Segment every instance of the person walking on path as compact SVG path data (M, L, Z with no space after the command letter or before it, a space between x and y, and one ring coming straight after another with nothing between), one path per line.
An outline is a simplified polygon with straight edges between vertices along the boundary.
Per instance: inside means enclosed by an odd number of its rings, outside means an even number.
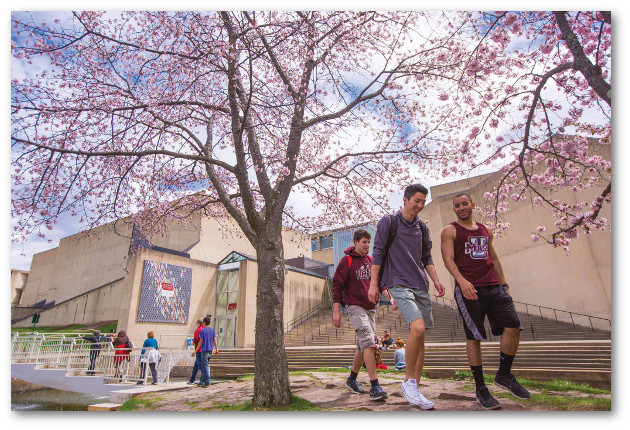
M112 343L115 350L113 359L115 367L114 379L122 379L126 375L127 369L130 359L130 354L133 344L127 335L125 330L120 330L117 336Z
M102 336L99 330L94 330L91 337L81 337L81 339L85 340L91 343L90 348L90 352L89 357L90 363L88 367L87 375L92 376L94 375L95 364L96 360L100 354L102 347L105 342L108 342L108 337Z
M144 342L142 347L140 363L141 369L140 379L143 380L136 383L139 385L143 384L147 365L147 363L151 371L152 379L152 385L157 385L158 381L157 366L161 360L161 355L158 350L158 343L154 336L154 332L150 330L147 334L147 338Z
M378 277L383 265L382 280L410 327L410 333L406 348L406 362L405 379L401 386L404 397L410 404L420 406L421 410L435 408L435 403L423 397L418 388L424 363L425 347L425 330L434 327L427 274L432 280L439 297L444 294L444 288L440 282L431 255L432 242L427 226L417 217L424 207L428 190L419 183L405 187L403 199L403 208L394 215L386 215L378 222L374 242L371 282L368 295L371 302L375 304L378 300Z
M187 384L190 385L194 385L195 383L196 376L200 368L201 352L196 352L196 348L199 341L199 335L200 331L204 328L203 321L200 317L197 321L197 327L194 333L193 338L193 343L194 351L191 355L195 357L195 360L190 378Z
M213 351L213 345L216 350L215 354L219 353L215 330L210 325L212 319L207 315L203 320L203 328L199 333L199 342L196 347L196 352L202 353L199 366L201 371L201 378L198 386L202 388L208 387L210 384L210 378L208 365Z
M493 335L501 336L500 349L500 365L494 380L494 384L509 391L518 398L527 399L531 397L530 393L518 383L511 371L512 364L520 342L521 324L515 309L501 264L492 243L493 235L480 223L473 221L473 209L476 207L468 193L459 193L453 199L453 210L458 219L441 230L441 250L445 266L455 280L455 297L466 334L466 352L476 385L476 396L480 404L486 409L498 409L501 405L490 393L483 379L481 346L480 341L487 338L484 326L484 320L487 315Z
M358 373L364 363L371 383L370 394L370 400L385 400L387 395L380 386L376 372L375 345L375 304L368 299L368 291L370 286L371 268L371 258L368 254L371 240L371 236L366 230L360 229L354 232L353 240L354 245L345 250L345 255L340 261L336 269L333 279L333 324L336 328L341 326L340 306L344 305L350 321L354 327L356 335L356 349L350 374L347 379L346 386L357 395L366 393L360 386L357 380ZM381 286L378 290L390 299L395 309L395 303L385 288Z

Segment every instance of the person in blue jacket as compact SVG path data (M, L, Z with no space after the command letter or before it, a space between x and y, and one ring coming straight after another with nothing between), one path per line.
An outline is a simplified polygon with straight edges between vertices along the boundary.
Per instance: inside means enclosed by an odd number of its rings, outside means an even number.
M152 385L156 385L158 383L157 366L161 360L161 356L158 350L158 343L154 336L154 332L150 330L147 334L147 338L143 344L141 354L141 368L140 379L142 380L137 383L139 385L143 384L146 370L147 363L148 363L152 376Z

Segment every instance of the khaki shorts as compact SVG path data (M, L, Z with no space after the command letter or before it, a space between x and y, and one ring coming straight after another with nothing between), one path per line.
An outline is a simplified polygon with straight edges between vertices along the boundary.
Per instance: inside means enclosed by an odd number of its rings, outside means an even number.
M425 328L429 329L434 327L432 312L432 307L429 292L422 290L409 288L404 286L396 285L388 288L389 294L393 297L398 308L399 308L405 319L409 324L418 319L423 318L424 322Z
M362 352L368 347L374 347L375 343L375 310L368 310L356 305L349 305L345 308L350 321L353 325L355 329L357 349Z

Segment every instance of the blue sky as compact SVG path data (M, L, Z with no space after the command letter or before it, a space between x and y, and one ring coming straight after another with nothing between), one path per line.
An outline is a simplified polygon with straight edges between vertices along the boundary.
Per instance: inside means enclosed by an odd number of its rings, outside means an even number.
M11 268L23 270L28 270L30 263L33 254L49 249L57 245L60 238L76 233L80 230L77 220L68 216L62 218L54 230L49 233L48 239L53 239L50 244L48 240L35 237L24 243L11 244L9 235L8 239ZM29 9L34 10L44 10L50 7L50 3L40 2L28 2L18 4L10 9L19 10ZM172 3L159 1L151 3L151 9L172 9ZM358 9L359 5L363 10L372 2L347 2L345 9ZM527 3L527 8L533 9L549 7L549 2L540 2L538 6L535 1ZM185 3L178 3L178 9L200 9L196 1L189 4ZM471 4L463 2L446 2L453 5L450 9L468 8ZM502 2L485 2L488 6L485 10L492 10L499 7ZM2 190L7 193L7 201L10 197L10 181L6 177L7 183ZM231 7L237 8L240 3L244 8L252 5L248 2L237 2L231 3ZM571 9L577 9L583 1L571 2ZM282 6L283 2L269 2L265 4L273 5L277 4L276 8L287 8ZM327 2L318 2L318 9L327 9ZM410 8L408 2L400 2L400 9ZM331 8L339 8L339 2L328 2ZM400 199L396 196L392 196L391 203L397 205ZM107 2L107 8L116 7L116 2ZM121 8L128 8L129 3L120 2ZM65 8L70 8L77 5L70 1ZM388 3L388 8L396 8L395 3ZM622 31L616 31L616 37ZM7 47L7 54L7 59L10 55ZM90 7L98 7L92 3ZM139 2L140 7L141 9L143 2ZM294 203L301 199L295 198ZM516 6L510 3L511 8ZM475 2L476 7L481 6ZM426 183L430 186L435 184ZM373 4L382 4L377 2Z

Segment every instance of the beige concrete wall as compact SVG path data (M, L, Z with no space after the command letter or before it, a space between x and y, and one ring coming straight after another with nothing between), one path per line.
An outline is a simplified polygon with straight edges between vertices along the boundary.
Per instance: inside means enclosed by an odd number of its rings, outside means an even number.
M316 306L320 305L325 294L327 283L327 279L306 275L298 272L288 271L285 277L284 317L285 324L290 321Z
M109 321L118 319L120 303L125 283L124 280L118 280L94 291L83 294L75 298L59 304L49 309L40 312L40 319L36 326L65 326L71 324L90 324L103 321ZM33 325L30 318L12 325L12 327L32 327Z
M202 219L199 241L190 251L191 258L213 263L217 263L232 251L237 251L255 257L256 253L255 249L232 218L220 219L207 217ZM310 244L310 240L308 236L292 230L283 230L283 241L285 258L295 258L301 256L305 256L310 258L311 254Z
M22 306L29 306L42 300L61 302L75 296L106 284L124 276L125 258L128 252L130 231L128 226L119 223L114 231L114 224L112 223L91 230L90 234L80 233L61 239L58 247L35 255L31 264L30 273L22 295Z
M151 330L160 335L193 333L197 326L195 321L200 317L214 313L216 293L216 265L193 259L150 250L144 250L133 257L129 267L130 273L125 279L118 316L118 330L123 329L129 333L143 335ZM144 322L137 321L144 264L145 260L192 268L192 280L190 305L187 323L166 323Z
M503 237L495 239L494 244L502 265L515 301L611 319L611 231L597 232L588 237L580 233L580 237L572 241L568 257L561 248L555 248L541 240L535 244L529 239L539 225L545 225L548 231L554 231L550 210L533 204L530 199L519 203L511 202L510 210L503 219L512 226ZM440 279L447 289L446 297L453 298L453 279L443 266L440 249L440 234L443 227L456 219L452 209L452 194L439 196L430 202L421 214L421 218L427 220L433 242L433 258ZM477 205L484 202L483 193L492 190L499 176L484 179L471 189L441 188L452 193L468 191ZM601 193L604 187L577 194L565 189L552 196L562 202L591 201L594 195ZM609 205L603 208L601 215L611 221L611 209ZM589 324L588 319L576 317L581 325ZM559 317L570 321L569 314L557 313ZM609 329L608 323L595 323L601 328ZM543 315L553 317L553 312L543 310ZM482 222L479 215L475 212L475 220ZM432 187L431 196L439 194Z
M316 277L289 270L285 276L285 291L283 317L285 323L306 311L320 304L325 293L326 279ZM257 285L257 263L253 261L241 261L239 292L237 343L237 347L255 347L255 342L256 303Z
M29 306L43 300L60 302L106 284L124 276L132 229L132 225L122 222L112 223L91 230L89 234L81 233L61 239L58 247L34 255L29 276L22 289L21 306ZM215 219L206 218L202 220L192 219L185 228L177 222L172 222L170 227L161 235L148 238L155 245L183 252L189 252L192 259L216 264L230 252L234 250L255 256L255 251L249 242L242 234L232 219L220 223ZM303 255L310 257L310 241L308 237L293 231L285 231L283 235L286 259Z
M314 251L312 253L312 258L315 260L329 264L334 264L334 250L333 248L329 248L324 250Z
M237 347L255 347L255 328L257 305L256 306L257 288L257 263L252 261L240 261L239 298L239 310L237 320Z
M11 273L11 304L16 306L21 304L22 300L22 294L28 278L29 273L28 271L12 270Z
M191 216L187 221L185 225L177 221L172 220L168 223L168 227L162 229L163 231L158 234L153 235L148 238L153 245L182 252L186 252L201 240L201 222L199 216Z
M430 188L430 194L432 199L436 199L441 196L453 193L459 192L462 190L470 189L480 184L494 175L494 173L487 174L476 176L471 178L467 178L440 185L434 186Z

